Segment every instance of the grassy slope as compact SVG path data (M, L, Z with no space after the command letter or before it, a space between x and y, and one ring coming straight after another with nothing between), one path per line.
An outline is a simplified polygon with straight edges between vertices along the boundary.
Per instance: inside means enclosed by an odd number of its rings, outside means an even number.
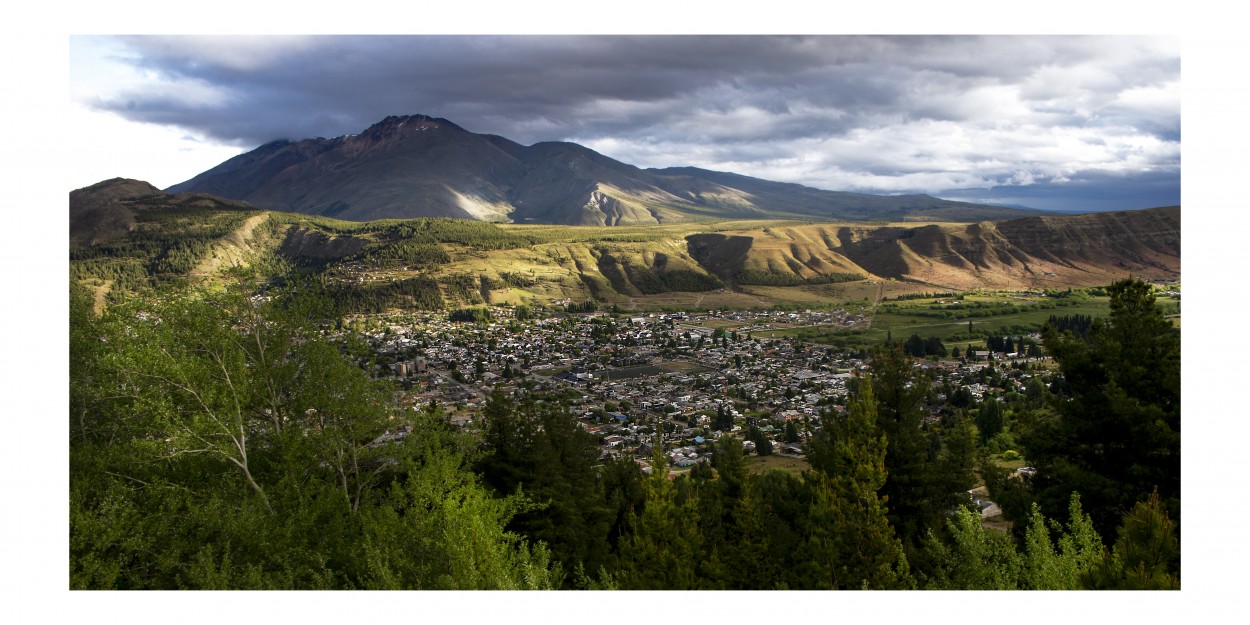
M211 277L226 265L244 264L275 250L296 260L309 249L334 249L315 259L313 271L327 271L330 278L368 286L425 276L463 285L459 289L442 288L444 305L544 303L593 299L629 310L719 308L865 306L902 294L966 289L970 284L1001 288L1035 287L1013 273L1019 268L1007 267L1002 274L990 266L959 269L960 259L938 262L915 252L920 248L947 249L951 234L968 230L968 224L935 223L895 241L896 235L918 227L918 223L818 223L778 220L619 226L566 226L386 220L362 223L276 212L245 213L209 205L165 207L146 220L141 213L139 234L169 235L230 226L208 249L189 275ZM909 315L904 311L879 314L865 340L883 339L887 330L896 335L947 335L967 323ZM445 252L445 263L354 262L414 234ZM817 281L824 275L858 273L866 280L795 286L736 285L733 278L743 269ZM978 330L1037 323L1054 314L1101 314L1106 306L1091 302L1087 307L975 319ZM711 240L749 242L742 253L692 255L695 247L686 237L715 232ZM666 279L672 271L707 280L694 291L677 291ZM946 276L937 282L884 278L865 267L906 275ZM111 258L108 262L139 263L152 268L160 251L147 250L148 256ZM81 282L99 287L112 277L101 274ZM712 273L728 281L722 288ZM707 263L734 263L723 268Z

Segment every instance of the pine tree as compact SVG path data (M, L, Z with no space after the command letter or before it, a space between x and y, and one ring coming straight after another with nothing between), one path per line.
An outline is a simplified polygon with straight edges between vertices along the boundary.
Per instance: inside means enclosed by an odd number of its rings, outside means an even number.
M784 442L789 443L797 443L801 440L796 426L793 421L787 421L785 428Z
M695 499L691 498L679 503L676 490L668 475L667 461L663 452L662 439L657 435L652 456L652 474L643 481L644 499L642 511L631 516L628 522L629 530L620 541L617 563L618 579L622 589L639 590L691 590L703 587L705 583L698 574L697 567L702 550L702 538L698 528L699 519Z
M990 397L981 402L976 414L976 424L979 431L982 444L995 436L1003 430L1004 424L1004 414L1002 403L994 398Z
M592 437L578 425L576 419L561 406L527 399L518 404L499 391L494 391L484 409L488 453L476 464L485 480L501 494L508 495L520 492L539 505L535 509L519 512L508 526L535 541L543 541L550 547L553 558L570 571L580 566L589 571L596 571L607 564L609 549L607 541L612 514L602 484L594 469L598 456L598 449ZM570 532L569 527L576 527L580 531Z
M1126 589L1157 590L1180 589L1180 547L1175 524L1164 509L1157 493L1152 493L1146 501L1138 503L1124 519L1117 531L1117 539L1112 549L1100 565L1085 576L1086 584L1093 589Z
M1044 334L1047 349L1059 364L1069 395L1052 401L1053 411L1037 411L1019 438L1026 456L1038 471L1031 481L1038 501L1048 514L1063 507L1070 492L1078 492L1104 539L1109 539L1121 517L1156 488L1163 506L1173 518L1179 519L1180 475L1180 334L1155 306L1149 283L1129 279L1110 285L1111 315L1107 321L1094 320L1087 341L1047 329Z
M837 418L831 411L822 415L823 433L813 441L809 457L812 467L803 480L811 494L812 502L807 519L804 551L810 559L805 563L806 582L817 588L853 589L866 588L885 589L909 587L912 583L904 551L887 518L885 500L878 493L886 482L885 462L887 439L877 428L877 405L873 395L871 378L861 381L858 394L844 418Z
M906 546L917 547L927 528L938 526L949 511L966 502L966 491L975 484L967 422L960 421L946 433L937 424L925 425L927 412L924 402L929 387L928 378L913 367L911 359L897 349L875 352L872 363L873 389L878 412L876 424L888 441L885 459L886 481L882 491L888 503L889 520ZM954 449L947 446L950 441L958 442Z

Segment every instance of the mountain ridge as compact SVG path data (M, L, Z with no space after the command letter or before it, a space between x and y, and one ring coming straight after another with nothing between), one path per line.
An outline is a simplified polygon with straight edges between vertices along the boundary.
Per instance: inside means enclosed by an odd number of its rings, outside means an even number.
M1032 216L996 222L957 223L756 221L598 227L509 224L421 219L359 223L274 211L201 193L168 194L144 182L114 178L70 193L70 243L74 272L80 282L106 293L114 281L126 288L168 276L201 277L232 264L246 264L267 255L352 284L390 284L397 280L439 281L444 303L474 303L463 294L478 292L485 303L594 299L623 304L652 301L722 302L728 306L793 297L796 288L817 299L841 282L939 290L1045 289L1104 285L1127 275L1161 279L1180 278L1180 206L1080 215Z
M359 133L332 138L272 141L165 190L169 192L202 192L251 203L261 208L364 221L386 218L451 217L501 222L589 225L661 224L733 219L886 220L982 221L1042 212L950 201L923 195L884 196L824 190L692 167L640 168L611 158L573 142L547 141L525 146L501 136L472 133L446 119L422 115L390 116Z

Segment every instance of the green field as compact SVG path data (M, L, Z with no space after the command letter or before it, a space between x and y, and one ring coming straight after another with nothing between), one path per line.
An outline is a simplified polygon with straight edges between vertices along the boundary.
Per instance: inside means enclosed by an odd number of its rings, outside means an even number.
M781 470L797 476L811 467L805 459L776 455L768 456L747 456L746 461L747 469L753 473L760 474L773 469Z
M1039 295L1015 296L1004 293L965 294L961 301L951 297L884 302L873 315L871 327L866 330L848 330L837 326L776 330L776 337L797 337L804 340L866 346L883 344L889 336L900 342L915 333L922 338L937 337L949 344L980 343L983 336L1038 331L1051 315L1088 315L1094 317L1106 317L1109 312L1109 299L1103 295L1078 298L1049 298Z
M904 311L874 314L872 328L865 333L864 339L869 342L882 342L890 335L899 340L905 339L913 334L926 338L934 336L944 339L969 333L969 320L972 324L972 332L988 335L997 335L1021 331L1022 327L1039 330L1051 315L1086 315L1103 318L1109 314L1109 297L1091 297L1071 305L1030 310L1026 307L1031 304L1046 305L1046 298L1013 298L1001 296L967 296L967 300L1007 304L1014 304L1019 311L982 317L947 319L908 314ZM920 309L938 300L913 300L900 303L904 309L911 307Z
M1086 315L1097 318L1109 316L1109 298L1102 296L1089 296L1074 298L1050 298L1039 295L1019 296L1002 293L964 294L963 305L983 306L969 310L950 310L950 319L938 316L947 311L941 310L957 300L953 297L884 302L873 316L869 330L853 330L832 326L771 330L769 338L797 337L803 340L858 346L881 345L889 336L899 342L915 334L922 338L939 337L948 345L981 344L984 336L1018 334L1038 331L1051 315ZM1161 298L1157 304L1169 314L1174 314L1173 321L1179 326L1179 301ZM987 316L966 316L979 313Z

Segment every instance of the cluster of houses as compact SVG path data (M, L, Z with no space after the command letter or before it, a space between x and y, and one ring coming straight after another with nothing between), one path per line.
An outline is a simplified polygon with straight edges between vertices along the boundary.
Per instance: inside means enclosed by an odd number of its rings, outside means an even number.
M403 381L402 401L415 408L431 403L443 406L453 423L471 427L491 391L559 394L568 400L584 427L601 441L601 457L622 456L648 461L658 430L671 467L687 467L709 458L712 445L723 435L747 438L747 430L757 431L770 441L774 454L802 455L801 438L813 430L823 409L843 410L849 383L868 367L863 361L825 346L769 336L772 330L791 324L857 325L864 317L844 311L710 311L706 313L651 313L627 317L602 314L562 314L518 321L508 307L493 308L494 321L483 323L450 322L446 315L426 314L371 318L365 335L380 363L379 371ZM1027 377L985 362L925 361L935 383L965 386L976 398L1010 390L1022 391ZM755 452L757 436L743 442L747 452ZM934 404L931 418L939 418L943 406Z

